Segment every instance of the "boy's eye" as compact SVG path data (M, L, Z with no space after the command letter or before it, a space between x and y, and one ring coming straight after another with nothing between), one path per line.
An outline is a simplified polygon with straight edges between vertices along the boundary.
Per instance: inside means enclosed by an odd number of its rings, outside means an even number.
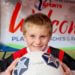
M41 36L41 38L45 38L47 36Z
M31 38L32 36L32 38L36 36L34 35L30 35Z

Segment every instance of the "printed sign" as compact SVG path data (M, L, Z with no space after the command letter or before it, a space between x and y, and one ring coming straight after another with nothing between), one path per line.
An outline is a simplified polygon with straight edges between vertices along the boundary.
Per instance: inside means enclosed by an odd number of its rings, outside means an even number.
M50 42L49 41L49 45L54 46L52 47L62 48L74 50L75 48L75 3L65 2L60 1L56 0L51 1L49 0L21 0L23 1L15 0L16 1L10 0L1 0L0 6L1 4L1 10L0 12L1 16L1 20L0 35L0 41L2 46L4 47L1 47L5 50L11 51L16 50L22 48L26 46L26 42L24 40L22 32L22 25L24 21L24 20L28 15L33 14L39 12L45 13L49 18L51 18L53 26L53 35Z

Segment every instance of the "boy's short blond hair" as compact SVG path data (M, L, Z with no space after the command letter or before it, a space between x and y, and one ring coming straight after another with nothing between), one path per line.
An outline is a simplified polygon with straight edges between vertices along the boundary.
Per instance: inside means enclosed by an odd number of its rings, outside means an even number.
M48 18L45 14L41 13L36 13L34 14L33 14L27 17L24 21L23 28L22 27L23 31L23 35L24 34L26 33L26 29L27 27L36 25L37 26L42 26L46 27L50 29L50 36L52 33L52 28L53 30L52 25L50 18Z

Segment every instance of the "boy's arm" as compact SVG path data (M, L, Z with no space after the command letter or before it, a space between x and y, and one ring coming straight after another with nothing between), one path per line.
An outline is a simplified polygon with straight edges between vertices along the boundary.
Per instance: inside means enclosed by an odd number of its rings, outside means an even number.
M71 56L64 52L65 51L57 48L51 47L50 46L51 52L51 54L55 56L54 57L58 58L60 60L68 66L71 70L75 70L75 58L74 60Z
M19 60L20 59L16 59L16 60L11 63L11 64L5 71L1 72L0 71L0 75L12 75L12 72L16 65Z
M13 59L13 55L10 55L8 58L0 60L0 69L1 73L3 70L4 72L6 68L12 63Z
M3 71L9 66L12 62L13 61L17 58L19 58L23 56L23 55L27 53L27 52L26 48L23 48L19 50L10 55L8 58L1 60L0 61L0 70Z
M64 53L63 61L71 70L75 70L75 59L74 59L69 55L66 53Z

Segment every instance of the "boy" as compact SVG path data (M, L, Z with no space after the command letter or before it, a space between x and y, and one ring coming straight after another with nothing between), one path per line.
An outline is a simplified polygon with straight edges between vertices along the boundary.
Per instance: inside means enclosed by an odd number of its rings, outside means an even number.
M53 55L68 66L71 70L75 70L75 60L73 59L63 51L55 48L51 47L48 46L48 43L51 38L52 34L52 28L53 30L52 26L51 21L46 15L40 13L36 13L36 14L31 15L25 19L23 26L22 30L23 28L23 34L25 39L27 43L27 48L24 48L14 53L9 57L6 59L1 61L0 63L1 71L4 71L11 63L11 62L17 58L19 58L23 56L25 54L31 51L35 51L38 50L46 52L50 54L51 53Z

